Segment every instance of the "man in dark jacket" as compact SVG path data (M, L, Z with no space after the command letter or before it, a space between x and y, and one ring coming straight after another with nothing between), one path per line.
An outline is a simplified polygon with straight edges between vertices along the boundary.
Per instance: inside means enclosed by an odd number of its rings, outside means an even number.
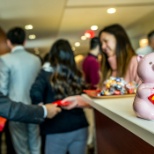
M9 98L5 96L1 93L0 94L0 116L4 117L10 120L23 122L28 123L40 123L44 121L44 118L51 118L55 116L55 115L61 111L61 109L54 104L47 104L42 106L32 105L26 105L22 103L18 103L10 100Z

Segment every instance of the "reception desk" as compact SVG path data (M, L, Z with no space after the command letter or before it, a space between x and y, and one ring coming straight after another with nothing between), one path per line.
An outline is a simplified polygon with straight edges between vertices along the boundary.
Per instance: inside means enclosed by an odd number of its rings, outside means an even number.
M110 98L104 99L92 98L93 102L89 103L94 109L94 115L96 131L96 148L97 154L150 154L154 154L154 121L149 121L141 119L136 117L132 107L132 106L134 98L132 95L132 97Z

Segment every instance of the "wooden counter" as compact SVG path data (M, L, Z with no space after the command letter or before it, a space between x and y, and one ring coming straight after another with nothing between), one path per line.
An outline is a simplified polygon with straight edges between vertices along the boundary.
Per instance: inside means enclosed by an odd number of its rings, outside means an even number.
M94 101L89 104L94 107L94 114L96 130L96 140L97 154L150 154L154 154L154 121L149 121L138 118L135 115L132 106L134 98L135 97L127 97L121 98L123 97L119 98L97 99L91 99Z

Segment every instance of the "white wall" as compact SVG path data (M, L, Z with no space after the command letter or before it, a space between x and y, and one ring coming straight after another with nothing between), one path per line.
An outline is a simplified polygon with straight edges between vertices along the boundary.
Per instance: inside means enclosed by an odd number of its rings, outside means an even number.
M152 12L143 18L139 20L134 24L133 24L128 27L127 26L127 31L133 45L134 49L137 49L139 46L139 41L141 38L145 38L150 31L154 30L154 11Z

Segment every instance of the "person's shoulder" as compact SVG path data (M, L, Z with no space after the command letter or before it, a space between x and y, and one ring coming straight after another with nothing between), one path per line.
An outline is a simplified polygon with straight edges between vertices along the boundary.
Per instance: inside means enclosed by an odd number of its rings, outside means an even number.
M52 66L51 68L51 64L49 62L45 62L42 67L42 71L46 72L47 73L52 73L54 70Z
M136 50L137 51L141 51L146 49L147 47L146 45L145 47L141 47Z
M7 53L2 55L1 54L0 59L6 61L4 60L10 59L10 58L12 54L11 53Z
M152 51L150 46L146 46L144 47L139 48L136 50L136 54L141 55L145 55L151 52Z
M137 56L139 55L136 55L132 56L132 57L130 61L131 65L133 65L137 63L138 63Z
M48 80L52 73L53 72L49 64L47 63L43 64L43 65L38 75L38 79Z
M139 55L133 55L131 59L132 60L137 60L137 56Z
M38 56L30 52L25 49L22 50L25 51L24 53L34 58L38 59Z
M41 58L38 56L26 50L23 51L25 51L24 54L25 52L24 56L25 54L28 59L29 56L29 58L34 60L35 61L36 61L40 63L41 62Z
M43 80L47 80L48 78L51 74L51 73L46 71L42 68L39 72L38 76L37 77L38 80L41 80L39 79Z
M89 62L97 62L98 61L97 58L96 58L93 56L89 56L91 55L87 56L84 60L84 61Z

